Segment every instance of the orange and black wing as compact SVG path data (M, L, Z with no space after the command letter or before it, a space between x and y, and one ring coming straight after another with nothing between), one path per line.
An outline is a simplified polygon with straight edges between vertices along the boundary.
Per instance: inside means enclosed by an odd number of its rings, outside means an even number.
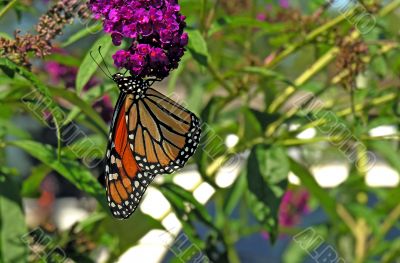
M157 91L149 87L143 97L139 99L135 99L133 95L127 95L126 104L126 117L129 143L136 162L141 170L154 174L171 173L183 167L188 160L194 153L199 143L201 130L199 120L194 114Z
M136 209L148 186L155 176L140 169L132 153L129 149L128 135L125 117L125 105L126 95L121 93L116 106L112 123L108 147L106 156L105 181L108 203L114 217L124 219L129 217Z

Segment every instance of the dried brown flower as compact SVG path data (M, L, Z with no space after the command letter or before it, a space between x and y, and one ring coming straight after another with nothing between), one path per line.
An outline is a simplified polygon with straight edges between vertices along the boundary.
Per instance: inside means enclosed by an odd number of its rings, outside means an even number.
M239 14L243 13L243 10L249 10L252 4L251 1L247 0L221 0L220 3L223 9L230 15Z
M344 83L351 84L353 83L356 76L365 70L366 62L365 58L368 53L368 46L363 40L359 38L354 38L351 34L347 36L339 39L337 44L340 49L340 51L336 61L336 65L339 71L346 70L348 73L346 77L342 80Z
M28 33L21 36L17 30L14 35L16 37L12 40L0 37L0 56L8 58L18 64L28 67L31 65L27 55L32 52L38 57L42 57L51 54L52 46L51 42L59 35L62 34L63 27L72 22L73 18L77 16L83 19L89 18L89 12L86 4L78 0L60 0L48 10L45 14L41 16L38 23L35 28L36 34L32 34Z

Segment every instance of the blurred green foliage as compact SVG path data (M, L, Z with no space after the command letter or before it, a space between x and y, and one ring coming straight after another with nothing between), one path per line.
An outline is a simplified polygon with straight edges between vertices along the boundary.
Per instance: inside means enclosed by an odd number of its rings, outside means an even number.
M379 162L385 163L400 173L399 135L400 51L398 26L400 1L361 1L365 9L350 10L345 16L329 6L326 1L289 1L291 8L283 8L275 1L243 0L188 0L180 2L188 23L189 45L180 65L162 85L171 93L184 91L188 108L201 116L204 126L201 146L192 160L204 180L217 190L211 200L213 212L197 201L192 193L173 183L173 175L165 176L163 182L154 184L168 200L182 225L184 234L213 262L241 262L241 256L236 248L239 240L266 232L271 245L284 234L291 237L303 231L303 226L279 226L279 210L283 194L289 189L305 188L311 196L311 211L323 211L326 217L311 226L347 262L399 262L400 254L399 224L400 212L400 186L392 188L371 188L364 182L368 170L367 151L371 151ZM24 219L21 198L38 197L41 183L47 174L55 171L88 196L95 198L99 205L91 217L66 231L55 229L47 235L75 262L93 262L98 249L107 248L111 255L108 261L113 262L151 229L164 229L160 222L138 211L128 221L116 221L109 214L103 189L96 179L101 172L101 165L90 167L90 163L101 160L104 155L108 133L108 125L94 108L93 103L107 93L115 103L119 91L112 82L99 72L97 65L89 55L100 46L107 64L112 65L111 55L116 51L109 36L100 31L101 25L92 21L87 25L76 23L70 26L67 35L55 42L68 52L32 59L36 62L31 69L24 68L4 58L0 58L0 255L0 262L20 262L37 261L22 237L29 232ZM313 177L310 167L327 162L341 162L350 167L349 177L340 186L330 189L322 188ZM77 68L76 89L65 89L64 83L54 84L49 81L49 73L43 69L43 63L49 61ZM20 23L23 14L37 15L38 10L22 1L1 1L0 6L0 19ZM223 165L233 159L242 160L239 176L231 186L221 189L214 180ZM50 128L57 143L36 139L14 122L20 116L34 120L38 126ZM25 174L9 165L10 149L19 148L39 162ZM314 248L304 249L292 240L281 257L282 262L303 262ZM377 23L367 32L362 32L353 17L370 14ZM389 136L372 137L369 130L383 125L395 126L397 133ZM68 141L65 131L73 123L84 129L88 136ZM238 136L238 143L230 148L225 145L225 138L232 133ZM316 128L316 137L303 139L297 135L310 128ZM101 80L89 91L83 89L93 76ZM299 177L300 186L290 184L288 178L290 171ZM340 125L352 136L331 130ZM54 246L42 246L43 254L49 254ZM289 154L295 148L300 154L298 159ZM43 120L45 112L50 112L52 120ZM89 150L93 150L90 161L84 160ZM5 32L0 32L0 37L13 38ZM317 100L323 102L322 107L314 107ZM351 159L345 149L353 149ZM93 52L95 59L102 60L97 52ZM368 47L366 52L358 52L363 47ZM306 93L310 96L300 102ZM172 262L181 262L177 256Z

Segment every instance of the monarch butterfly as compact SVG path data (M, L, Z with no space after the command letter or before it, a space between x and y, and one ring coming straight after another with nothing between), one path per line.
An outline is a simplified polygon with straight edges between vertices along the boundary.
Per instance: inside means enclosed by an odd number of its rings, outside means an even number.
M120 90L120 94L115 109L111 125L105 161L105 178L104 182L107 194L108 204L114 217L122 219L128 218L136 209L148 186L157 174L171 173L183 167L188 160L194 153L199 143L201 130L199 119L191 112L152 88L152 81L132 76L126 77L119 73L112 75L112 79L117 85Z

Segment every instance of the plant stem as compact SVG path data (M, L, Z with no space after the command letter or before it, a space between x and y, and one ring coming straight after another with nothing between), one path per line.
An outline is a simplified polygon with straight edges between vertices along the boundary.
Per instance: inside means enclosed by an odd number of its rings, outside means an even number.
M296 90L295 86L299 86L302 85L314 76L334 59L339 51L339 49L335 47L331 49L320 58L308 69L302 74L294 81L294 86L288 86L284 91L282 95L281 95L274 101L272 103L268 109L268 112L271 113L275 112L279 108Z
M16 4L18 0L13 0L7 4L1 11L0 9L0 18L4 15Z
M360 103L356 105L355 106L355 110L356 112L361 111L366 107L380 105L396 99L396 94L394 93L390 93L383 96L373 99L372 100L365 103ZM327 123L328 120L321 118L303 126L294 132L298 133L310 128L314 128ZM350 107L335 113L337 117L343 117L348 115L351 114L352 111Z
M207 0L201 0L201 4L200 19L200 29L203 35L205 36L206 22L206 12Z
M294 138L282 140L281 141L279 140L275 142L277 145L290 146L297 146L315 143L322 142L339 142L344 140L348 140L349 138L341 136L330 136L328 137L316 137L308 139L300 139ZM360 136L360 139L364 141L374 141L379 140L377 141L386 140L391 140L400 141L400 135L391 135L389 136L370 137L368 136ZM359 154L365 158L365 156L367 156L365 152L360 152ZM366 159L359 159L360 164L364 161L366 161ZM364 164L363 167L366 167L366 164Z
M288 46L281 52L275 58L268 66L269 68L273 67L285 58L299 49L305 45L303 44L310 42L316 38L320 35L326 32L330 29L334 27L344 21L347 17L348 16L345 15L341 15L329 21L325 24L317 28L305 36L304 40L293 44ZM354 11L355 10L351 11L347 14L350 17Z
M328 142L326 141L333 142L339 142L345 139L344 137L340 136L334 136L330 137L316 137L308 139L298 139L296 138L283 140L281 141L276 141L277 146L278 145L289 146L296 146L300 145L316 143L321 142Z
M400 204L393 209L382 224L377 235L370 241L368 247L372 249L376 247L376 246L384 237L391 228L397 223L400 218Z
M229 93L229 94L233 94L234 93L233 89L224 79L214 67L210 64L208 64L207 67L207 69L217 82L219 82L223 88L224 87Z
M378 13L379 16L382 17L383 17L389 14L394 11L394 10L400 6L400 0L394 0L382 8Z

